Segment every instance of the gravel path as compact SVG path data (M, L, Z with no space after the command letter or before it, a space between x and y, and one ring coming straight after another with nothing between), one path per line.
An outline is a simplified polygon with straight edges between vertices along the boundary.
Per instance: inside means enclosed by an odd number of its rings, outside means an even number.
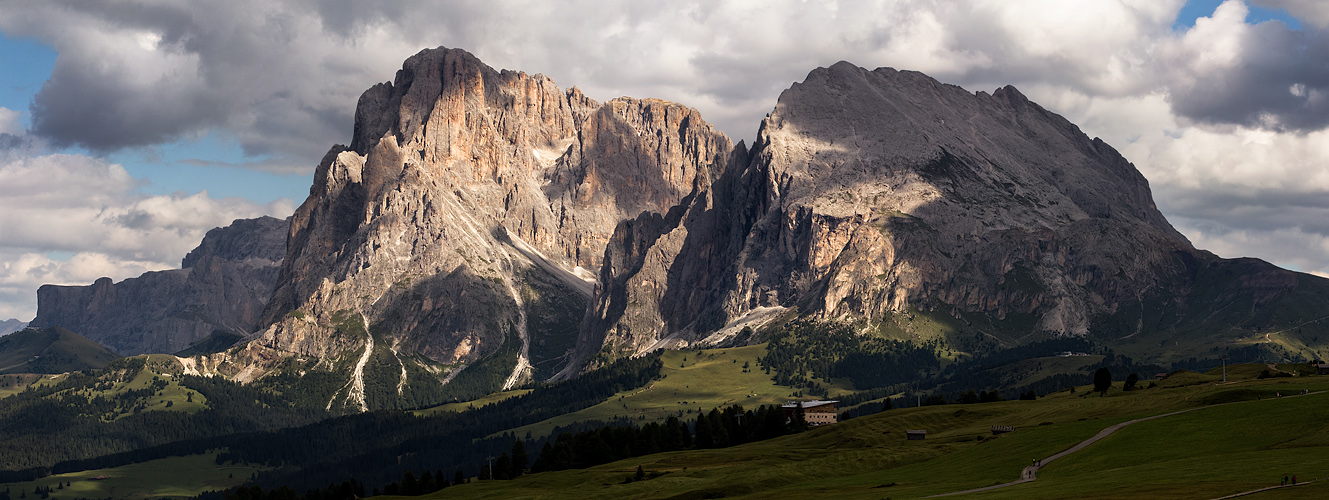
M991 486L929 496L924 498L941 497L994 490L1028 482L1035 480L1037 472L1041 467L1057 459L1080 450L1104 438L1129 425L1164 417L1230 404L1234 404L1239 402L1231 402L1182 410L1123 422L1106 428L1090 438L1083 441L1068 449L1053 455L1023 469L1019 480ZM1275 486L1267 488L1240 493L1223 498L1231 498L1279 487ZM1317 394L1321 392L1313 392L1308 394ZM1291 395L1285 397L1294 397L1298 395ZM1308 481L1300 484L1309 484Z

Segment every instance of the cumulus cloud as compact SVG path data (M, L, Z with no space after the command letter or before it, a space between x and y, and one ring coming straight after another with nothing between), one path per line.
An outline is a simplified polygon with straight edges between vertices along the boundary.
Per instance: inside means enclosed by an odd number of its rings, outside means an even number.
M918 70L972 90L990 90L1009 84L1118 148L1152 181L1160 208L1197 244L1225 256L1257 255L1304 270L1329 270L1329 250L1315 241L1329 236L1322 199L1329 199L1329 11L1317 0L1251 0L1261 6L1285 9L1303 23L1299 31L1277 22L1248 23L1245 3L1229 0L1187 29L1172 28L1184 0L1007 0L855 2L761 1L505 2L462 0L452 2L321 0L198 2L13 0L0 7L0 31L49 43L59 52L52 78L36 96L31 112L34 133L59 145L76 145L99 151L144 147L215 132L235 139L250 157L240 168L308 173L331 143L349 141L354 104L363 89L391 78L403 59L425 47L463 47L495 67L547 74L564 87L578 86L593 98L658 97L688 104L736 139L750 139L781 91L816 67L846 60L861 66ZM165 262L169 259L122 241L116 234L193 228L211 213L244 210L201 194L154 201L118 195L104 216L71 226L105 232L106 255L121 262ZM55 246L64 235L40 235L30 227L24 237ZM104 180L126 194L127 186L108 172Z
M0 9L0 31L50 42L59 53L52 76L37 95L32 109L34 131L60 145L78 145L97 151L158 144L219 129L236 136L247 155L282 157L308 171L331 143L349 138L354 103L360 92L374 83L391 79L401 60L420 49L442 45L469 49L491 65L548 74L567 87L576 85L600 100L624 95L667 98L698 107L712 121L737 138L750 137L781 91L812 69L846 59L866 67L889 66L923 71L948 81L997 85L1052 81L1112 93L1130 92L1150 83L1141 73L1153 35L1167 31L1180 0L1138 2L976 1L969 5L923 0L888 2L603 2L588 0L553 3L466 1L439 3L408 1L358 2L343 0L247 0L176 4L145 1L105 2L60 2L17 0Z
M23 133L19 120L21 113L18 111L9 109L4 107L0 107L0 134L17 135Z
M233 220L266 214L289 215L294 208L288 199L262 206L240 198L213 199L206 192L153 196L136 194L144 182L129 175L122 167L92 157L63 154L35 156L12 152L0 155L0 264L0 317L31 318L35 313L35 290L42 284L86 284L104 276L119 280L151 270L178 268L181 258L200 242L206 230L228 224Z
M1196 20L1195 27L1181 37L1161 45L1160 72L1167 77L1173 109L1178 115L1209 124L1231 124L1275 130L1302 131L1322 130L1329 125L1329 57L1329 36L1315 27L1295 31L1280 22L1270 21L1252 25L1245 22L1248 7L1240 1L1231 0L1219 6L1213 16Z

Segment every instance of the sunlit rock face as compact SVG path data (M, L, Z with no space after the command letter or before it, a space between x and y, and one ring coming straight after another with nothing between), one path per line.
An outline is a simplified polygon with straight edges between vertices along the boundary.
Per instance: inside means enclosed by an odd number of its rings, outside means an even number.
M351 146L334 146L318 166L310 195L293 216L279 286L267 306L258 333L246 347L208 361L217 370L245 380L256 378L286 358L332 359L367 348L366 335L349 333L358 323L407 367L406 355L421 355L440 381L514 343L521 349L505 385L552 375L566 363L608 241L619 222L642 213L667 211L697 187L711 184L712 164L723 161L733 145L692 109L663 100L620 98L599 104L574 88L564 91L546 76L491 69L466 51L443 48L423 51L407 60L392 82L374 86L360 97Z
M946 342L969 349L1015 344L1054 335L1093 335L1113 342L1144 334L1171 336L1203 329L1259 329L1271 305L1286 306L1302 280L1323 281L1256 261L1226 261L1194 248L1156 209L1147 180L1113 148L1029 100L1012 86L976 94L918 73L884 68L872 71L841 63L812 71L805 81L786 90L764 122L750 151L740 147L714 183L670 211L645 215L620 225L607 250L601 288L584 323L579 358L589 365L666 346L755 341L736 337L742 326L760 326L773 318L797 316L854 322L866 329L919 339L908 323L920 313L949 320ZM1251 303L1240 316L1213 323L1202 314L1232 301ZM1209 287L1214 273L1237 273L1243 280Z
M345 380L327 402L328 408L363 410L448 396L446 387L497 390L533 379L568 378L611 360L669 346L759 343L761 326L797 317L844 321L895 338L940 341L971 352L1058 335L1088 335L1117 342L1163 342L1186 335L1237 335L1293 321L1311 293L1329 292L1328 282L1251 260L1227 261L1193 248L1155 209L1147 180L1112 148L1007 86L987 95L940 83L920 73L864 69L845 63L815 70L781 95L752 145L734 144L688 107L659 100L619 98L600 104L541 75L494 70L462 50L434 48L409 58L392 82L375 85L360 97L351 145L333 147L318 165L309 197L292 217L278 284L247 343L224 353L188 360L189 369L253 382L272 374L323 370ZM915 319L937 325L926 332L912 325Z

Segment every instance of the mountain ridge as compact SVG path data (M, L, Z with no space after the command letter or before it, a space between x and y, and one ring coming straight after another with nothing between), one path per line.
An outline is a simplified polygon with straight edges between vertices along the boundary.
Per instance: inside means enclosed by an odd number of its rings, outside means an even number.
M87 286L44 285L38 289L38 313L31 323L33 327L62 327L127 354L176 352L218 330L248 334L257 322L259 313L272 291L285 244L283 237L288 221L269 217L240 219L225 227L210 230L198 246L182 259L182 268L151 272L116 283L109 278L102 278Z
M871 71L843 62L814 71L782 94L743 163L740 156L710 189L661 226L641 219L620 227L607 252L603 289L583 326L580 359L627 357L662 347L731 340L750 312L761 312L764 319L747 325L759 327L783 310L824 320L848 321L888 336L926 341L907 326L917 312L952 322L945 342L970 352L1054 335L1093 335L1099 340L1185 336L1205 327L1229 336L1218 345L1281 323L1312 320L1293 297L1299 287L1312 289L1324 303L1329 282L1252 261L1222 259L1192 246L1156 209L1146 179L1114 149L1031 101L1012 86L975 94L918 73L882 68ZM1223 300L1253 301L1250 312L1228 324L1206 324L1193 313L1211 311L1209 298L1192 296L1207 270L1248 275L1250 285L1226 286ZM1148 302L1171 299L1169 311L1146 311ZM651 283L670 282L666 293L655 293ZM1138 344L1131 353L1144 354L1149 347ZM707 335L723 328L728 335Z
M663 348L752 344L795 318L850 324L862 335L933 345L970 356L1051 337L1084 336L1145 360L1214 356L1235 341L1287 357L1315 354L1329 321L1315 314L1329 298L1329 280L1287 271L1257 260L1226 260L1194 247L1156 208L1147 179L1114 149L1011 87L973 93L917 72L861 68L846 62L815 70L783 92L752 144L734 143L691 108L662 100L621 97L601 103L542 76L492 68L462 49L426 49L407 59L392 81L374 85L359 97L350 145L334 145L317 165L309 196L290 219L273 289L244 341L228 350L185 359L189 372L219 374L244 382L316 371L339 382L298 389L325 400L329 411L355 411L464 398L537 381L566 379L609 362ZM204 246L214 252L243 252L243 241Z

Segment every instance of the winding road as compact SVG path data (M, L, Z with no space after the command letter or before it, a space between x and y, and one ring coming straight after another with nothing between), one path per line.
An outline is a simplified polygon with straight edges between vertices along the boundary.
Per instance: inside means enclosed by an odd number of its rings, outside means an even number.
M1048 463L1080 450L1096 442L1105 438L1127 426L1146 421L1219 406L1243 402L1245 401L1224 403L1181 410L1132 420L1113 425L1104 429L1092 437L1081 442L1063 451L1041 460L1037 461L1035 465L1031 465L1024 468L1021 473L1021 479L1006 483L985 487L929 496L924 498L942 497L994 490L1037 480L1037 471ZM1234 494L1223 498L1231 498L1280 487L1275 486L1267 488ZM1306 394L1318 394L1324 391L1319 391Z

